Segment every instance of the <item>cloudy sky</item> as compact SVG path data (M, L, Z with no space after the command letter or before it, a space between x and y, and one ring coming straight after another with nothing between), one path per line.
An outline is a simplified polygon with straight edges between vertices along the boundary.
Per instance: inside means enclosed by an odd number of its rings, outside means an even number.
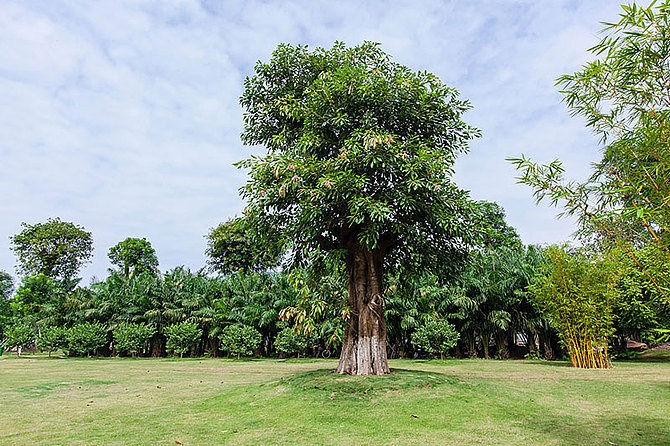
M515 171L504 158L526 154L543 163L560 157L573 178L584 178L599 155L597 139L586 130L582 120L570 117L553 82L559 75L575 71L590 58L587 49L597 42L602 21L614 21L620 9L618 0L437 1L213 1L3 1L0 7L0 270L14 272L15 258L9 247L9 237L21 231L21 222L35 223L57 216L85 227L94 234L94 261L82 271L83 278L106 276L108 248L129 236L147 238L157 250L162 270L182 264L196 270L205 264L205 235L211 227L241 212L244 205L238 194L246 175L230 164L262 149L241 146L242 111L238 103L245 77L252 74L255 61L268 59L279 42L330 47L336 39L353 46L365 40L377 41L398 62L417 70L431 71L473 103L465 119L482 130L484 136L471 144L471 152L458 160L455 180L477 199L499 202L526 244L566 241L575 228L570 220L555 220L556 209L536 206L527 187L515 184Z

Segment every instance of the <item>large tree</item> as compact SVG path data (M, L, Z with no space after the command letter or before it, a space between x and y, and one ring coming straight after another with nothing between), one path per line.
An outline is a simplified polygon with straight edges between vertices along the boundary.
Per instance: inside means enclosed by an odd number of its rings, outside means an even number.
M253 76L246 79L241 103L245 110L243 143L264 145L269 151L265 157L252 157L237 164L249 170L249 179L241 194L249 201L245 213L247 224L257 232L257 240L261 243L265 234L279 234L283 250L298 261L318 252L340 257L345 261L348 278L348 320L337 372L362 375L388 373L382 278L384 269L435 264L447 253L461 250L464 242L467 194L449 181L457 154L467 151L467 141L480 133L461 120L461 115L470 108L469 101L458 99L458 91L446 86L433 74L413 71L394 62L373 42L350 48L337 42L331 49L318 48L311 52L304 46L279 45L268 63L258 62Z
M33 225L22 223L23 230L11 238L11 248L18 257L19 271L25 276L31 276L43 274L53 279L67 281L74 278L83 264L89 260L92 255L93 247L92 234L81 227L69 222L62 221L57 217L42 223L37 223Z

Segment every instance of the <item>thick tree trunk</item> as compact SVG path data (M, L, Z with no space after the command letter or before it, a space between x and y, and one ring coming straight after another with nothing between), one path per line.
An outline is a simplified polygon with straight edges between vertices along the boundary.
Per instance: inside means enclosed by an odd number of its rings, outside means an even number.
M531 356L535 356L535 352L539 351L538 350L538 349L535 338L535 333L530 333L530 332L526 334L526 347L528 347L528 352Z
M480 341L481 343L484 356L485 359L490 359L489 349L490 347L490 336L487 332L486 335L484 335L480 334Z
M152 337L150 340L151 348L151 357L159 357L164 356L163 345L163 338L161 334L157 332Z
M348 277L348 303L350 312L344 337L342 349L337 372L341 374L362 375L381 375L390 373L387 360L386 337L386 325L385 321L382 282L382 253L378 251L369 251L362 248L357 243L349 249L346 262Z
M510 345L515 345L509 341L509 335L506 333L498 333L497 336L494 336L496 345L496 354L499 358L504 359L509 359L510 355Z

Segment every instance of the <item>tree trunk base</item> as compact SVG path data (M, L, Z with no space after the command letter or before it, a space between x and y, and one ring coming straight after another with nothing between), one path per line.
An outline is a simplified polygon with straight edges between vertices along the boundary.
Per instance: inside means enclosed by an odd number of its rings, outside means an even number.
M384 313L384 305L382 285L382 264L383 254L380 250L370 251L362 248L358 243L356 235L349 245L347 257L348 289L348 301L349 313L337 372L341 374L360 375L381 375L390 373L387 360L386 337L386 325Z
M385 345L385 341L382 342L378 337L362 337L357 340L351 340L343 348L338 365L337 372L341 374L360 375L382 375L390 373L388 365Z

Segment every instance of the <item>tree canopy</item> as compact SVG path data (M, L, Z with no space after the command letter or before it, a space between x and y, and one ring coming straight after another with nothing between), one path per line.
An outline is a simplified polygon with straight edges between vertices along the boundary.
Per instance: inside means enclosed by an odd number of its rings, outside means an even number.
M478 131L461 121L461 114L471 107L468 101L458 99L457 91L444 85L435 75L422 72L414 73L409 68L393 63L377 44L367 43L350 49L338 42L331 50L318 48L311 53L303 46L279 45L269 63L257 63L255 76L247 79L241 102L245 109L243 141L248 144L264 144L270 151L266 157L253 157L238 164L251 170L250 179L242 193L249 202L245 215L261 228L279 227L284 245L297 253L307 254L316 249L342 249L347 242L356 242L371 250L379 246L402 248L419 244L444 249L453 244L459 231L460 213L466 194L449 181L456 155L467 150L467 140L478 135Z
M10 298L14 288L13 280L12 276L8 273L0 270L0 299L6 300Z
M470 206L467 194L450 181L453 164L457 155L466 151L468 140L479 135L479 131L461 121L461 115L471 107L468 101L460 99L456 90L445 85L433 74L413 71L396 63L374 43L349 48L338 42L330 49L318 48L310 52L305 46L279 45L269 62L257 62L254 76L246 79L241 103L245 110L242 139L245 144L263 144L269 151L267 156L245 159L237 166L249 169L249 179L241 194L249 201L245 213L248 226L256 229L256 240L268 240L270 231L278 231L281 247L299 260L319 251L342 256L348 266L350 321L339 372L365 374L387 372L381 281L382 268L417 262L438 264L437 259L463 247L469 231L465 224Z
M278 257L272 247L264 249L254 243L242 220L236 218L223 223L212 229L206 237L208 246L206 252L210 269L221 274L229 274L241 271L263 271L277 265Z
M120 269L125 276L132 274L139 274L143 272L156 272L159 264L155 251L149 242L144 238L141 239L129 237L110 248L108 256L112 264Z
M69 280L74 278L80 269L92 257L93 245L92 234L81 227L69 222L61 221L59 217L50 219L43 223L37 223L33 225L22 223L23 230L11 238L11 247L18 259L18 269L23 275L28 276L42 274L57 280Z

